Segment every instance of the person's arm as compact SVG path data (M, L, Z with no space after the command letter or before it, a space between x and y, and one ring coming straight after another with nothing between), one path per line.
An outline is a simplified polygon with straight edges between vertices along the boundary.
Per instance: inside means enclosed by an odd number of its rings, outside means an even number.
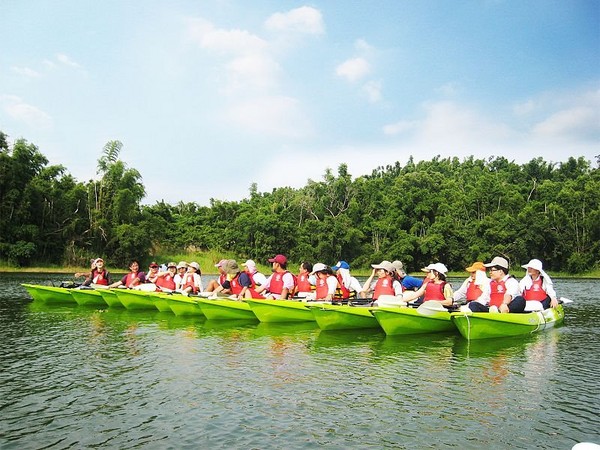
M515 279L511 277L511 278L506 279L505 283L506 289L503 299L503 301L499 308L499 312L506 313L510 311L508 306L513 299L520 294L519 286L519 282Z
M466 299L466 294L470 278L467 278L462 284L460 288L456 291L454 292L453 297L454 301L457 302L461 300Z
M443 292L445 298L446 299L442 301L442 305L447 306L452 306L453 302L453 292L452 287L450 283L446 283L444 287Z
M359 294L360 297L365 298L366 298L367 294L372 291L372 287L371 285L372 281L376 274L376 269L373 269L371 274L364 284Z

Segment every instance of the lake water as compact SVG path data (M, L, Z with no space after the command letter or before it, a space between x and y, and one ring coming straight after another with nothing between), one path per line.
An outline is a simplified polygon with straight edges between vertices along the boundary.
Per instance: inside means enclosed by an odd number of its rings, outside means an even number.
M19 283L44 283L63 280L64 275L0 274L0 449L131 448L291 449L398 448L523 448L569 449L579 441L600 442L600 318L599 281L555 280L558 293L575 301L566 308L565 326L524 338L468 342L457 334L387 337L380 331L322 332L312 323L296 325L272 325L253 323L223 323L175 316L171 314L77 307L51 307L34 304Z

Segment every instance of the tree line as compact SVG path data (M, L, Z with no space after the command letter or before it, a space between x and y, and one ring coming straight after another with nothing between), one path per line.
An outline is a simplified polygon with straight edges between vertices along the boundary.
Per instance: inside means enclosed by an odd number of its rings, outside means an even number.
M86 265L90 257L103 255L115 266L125 267L131 258L149 259L156 255L211 250L263 261L277 253L286 254L291 261L319 261L332 264L343 258L359 268L384 259L401 259L412 271L432 262L442 261L452 270L460 270L476 260L486 260L501 254L514 263L523 263L534 257L543 260L546 268L576 274L600 267L600 156L596 157L596 168L582 156L555 164L538 157L525 164L517 164L502 157L483 159L438 158L416 162L412 158L403 166L399 162L375 169L371 174L353 178L344 163L334 172L328 168L320 181L309 180L302 189L283 187L260 193L255 183L250 187L248 197L240 201L211 200L209 206L190 203L144 205L145 189L140 172L121 161L122 143L110 140L103 148L97 167L98 179L80 183L62 166L51 166L36 146L20 138L10 146L6 135L0 131L0 260L15 265L49 264Z

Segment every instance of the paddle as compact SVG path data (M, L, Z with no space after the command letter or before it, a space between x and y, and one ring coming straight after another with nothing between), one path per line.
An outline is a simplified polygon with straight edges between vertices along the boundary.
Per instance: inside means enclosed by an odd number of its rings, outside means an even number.
M444 307L440 301L432 300L421 303L422 304L417 308L417 312L423 315L434 315L440 312L448 312L448 310Z
M559 300L560 301L565 304L573 303L574 302L570 299L564 297L560 297Z

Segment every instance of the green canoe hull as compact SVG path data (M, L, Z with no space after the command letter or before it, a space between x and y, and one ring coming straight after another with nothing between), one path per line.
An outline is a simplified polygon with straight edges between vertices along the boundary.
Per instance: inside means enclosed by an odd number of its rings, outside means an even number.
M260 322L270 323L293 322L298 322L315 321L315 317L305 303L296 301L284 300L252 300L248 299L247 302L254 313Z
M22 284L34 301L41 302L48 304L76 304L75 300L71 294L71 289L49 286L26 284Z
M310 309L320 329L325 330L360 329L376 328L380 328L379 324L368 308L362 307L327 305L312 306L311 304Z
M192 298L179 294L172 294L168 295L162 294L158 297L166 300L170 311L171 311L177 316L202 316L204 315L200 307L196 298Z
M155 294L155 297L153 298L155 307L161 312L172 312L172 311L169 305L168 297L164 294Z
M116 294L116 289L104 289L98 291L104 300L107 305L111 308L125 308L121 302L118 298Z
M451 320L449 312L442 311L425 314L420 313L417 309L405 307L401 307L391 308L383 307L381 308L373 308L371 311L382 328L387 335L395 335L418 334L445 332L455 330L455 327Z
M156 307L152 298L148 292L146 292L128 289L117 289L116 292L117 297L124 307L129 310L156 310Z
M238 319L253 320L257 320L257 317L246 302L231 300L218 299L214 300L203 299L199 299L198 303L203 314L210 320L234 320Z
M451 314L452 320L462 336L470 340L526 335L559 325L564 321L564 310L562 305L558 305L557 308L550 308L543 311L526 313L465 313L459 312Z
M101 295L99 291L91 289L72 289L71 292L72 297L74 298L78 305L83 306L93 306L106 307L107 303Z

